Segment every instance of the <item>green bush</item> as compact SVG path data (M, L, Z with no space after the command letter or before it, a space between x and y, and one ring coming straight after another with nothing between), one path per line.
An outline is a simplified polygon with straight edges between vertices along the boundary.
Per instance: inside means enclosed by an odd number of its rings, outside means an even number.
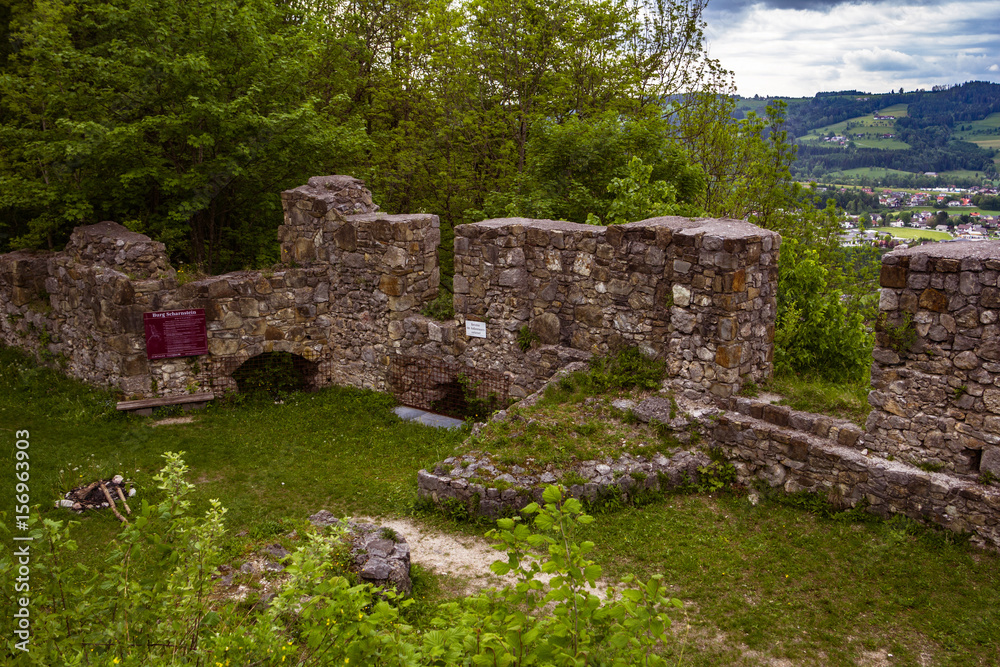
M831 381L855 380L861 378L869 365L875 337L867 330L861 311L851 311L845 306L842 291L829 288L828 272L815 250L801 247L791 238L782 245L779 264L778 307L775 341L775 366L778 373L811 373Z

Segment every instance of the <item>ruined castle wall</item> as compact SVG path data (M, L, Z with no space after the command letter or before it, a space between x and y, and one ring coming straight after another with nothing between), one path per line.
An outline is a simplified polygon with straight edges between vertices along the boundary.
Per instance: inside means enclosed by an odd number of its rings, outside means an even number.
M760 381L770 377L779 236L741 221L659 218L609 228L540 220L490 220L456 229L455 320L440 323L420 315L421 308L437 295L439 227L437 216L381 214L361 182L348 176L313 177L308 184L282 193L286 221L278 230L283 269L237 272L179 284L161 245L111 222L79 228L62 253L14 253L0 258L0 294L6 316L2 330L4 342L62 359L70 375L119 388L134 398L236 388L230 375L245 361L263 352L292 352L311 363L311 387L329 382L384 390L396 368L409 366L416 374L467 372L486 382L484 390L520 398L533 391L565 364L632 344L667 361L670 374L682 388L729 397L745 378ZM147 311L204 308L208 340L206 356L146 361L142 315ZM471 337L465 328L468 321L485 323L486 338Z
M438 278L436 250L440 237L436 215L395 216L378 213L358 180L345 177L321 177L285 194L287 223L280 230L282 255L292 267L273 271L241 271L178 285L175 271L169 267L163 246L110 221L77 229L63 253L11 253L0 257L0 340L60 363L70 375L100 385L116 387L132 398L235 389L231 374L244 362L263 352L290 352L309 361L311 386L335 383L384 390L390 355L403 338L403 322L436 294ZM209 349L207 355L147 361L143 321L145 311L204 308Z
M568 351L602 355L625 343L667 360L669 374L684 387L725 397L737 391L744 378L760 382L771 376L779 236L743 221L667 217L608 227L540 220L512 219L491 220L455 228L455 317L461 326L468 320L486 322L487 338L466 337L463 358L476 368L508 371L512 376L514 396L523 396L535 389L561 365L580 357ZM531 363L530 354L540 348L538 361L559 364L549 368ZM527 340L534 349L526 355L520 347Z
M175 273L167 262L164 246L111 221L76 229L62 253L16 252L0 256L0 339L4 344L28 350L44 360L55 362L70 375L92 383L138 391L138 383L130 379L147 374L142 320L147 292L175 284Z
M895 251L884 256L881 277L880 319L872 373L871 412L867 425L867 445L877 451L915 464L962 473L978 473L983 465L1000 474L1000 282L1000 242L955 242Z
M957 532L971 533L973 543L995 549L1000 548L1000 488L979 483L976 477L921 469L904 460L879 454L865 447L866 439L857 427L847 422L738 397L725 403L729 409L707 423L706 439L735 465L740 481L749 485L759 480L790 493L801 491L813 492L842 508L862 506L881 516L900 514Z

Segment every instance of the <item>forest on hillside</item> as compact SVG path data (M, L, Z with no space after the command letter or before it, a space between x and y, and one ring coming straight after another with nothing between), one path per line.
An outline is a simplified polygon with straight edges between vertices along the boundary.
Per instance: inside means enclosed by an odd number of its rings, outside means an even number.
M802 137L810 132L897 105L906 105L906 114L894 119L891 131L894 139L907 144L910 148L898 149L823 145L807 142L799 142L797 159L792 169L797 177L820 177L825 173L862 168L890 169L915 173L958 171L981 172L985 178L996 178L995 150L964 140L960 134L964 123L983 120L991 114L1000 112L1000 84L984 82L968 82L964 84L930 91L894 92L876 95L854 91L818 94L813 98L788 106L787 127L791 136Z

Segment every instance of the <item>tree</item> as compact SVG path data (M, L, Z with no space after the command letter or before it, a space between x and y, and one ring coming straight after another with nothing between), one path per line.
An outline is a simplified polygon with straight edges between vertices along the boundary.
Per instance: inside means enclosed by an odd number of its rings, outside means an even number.
M288 12L266 0L116 0L108 3L97 0L38 0L11 20L19 48L12 56L0 86L4 111L3 142L10 147L0 167L0 209L18 212L16 247L57 246L76 225L112 218L164 241L175 258L199 263L209 270L235 268L276 259L274 232L282 217L278 192L315 173L328 172L360 152L363 136L356 125L326 122L306 92L314 80L306 54L312 49L303 15Z

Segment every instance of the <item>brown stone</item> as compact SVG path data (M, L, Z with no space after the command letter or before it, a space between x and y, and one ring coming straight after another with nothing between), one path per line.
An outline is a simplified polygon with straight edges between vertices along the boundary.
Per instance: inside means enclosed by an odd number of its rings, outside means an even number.
M336 243L339 249L350 252L354 252L357 248L357 229L353 224L345 223L340 226L333 234Z
M267 326L264 335L266 340L282 340L284 337L284 333L279 329L273 326Z
M987 308L1000 308L1000 290L992 287L984 287L979 300L980 305Z
M737 292L741 292L745 290L746 286L746 269L740 269L734 272L732 282L732 291Z
M127 358L124 362L123 367L123 374L127 376L137 376L149 374L149 369L147 359L141 355L136 355Z
M229 298L236 296L236 292L227 280L223 279L209 283L207 287L208 292L207 296L212 299Z
M603 310L600 306L592 304L577 306L574 311L575 319L591 327L599 327L603 322Z
M725 368L735 368L739 366L741 360L742 350L742 345L737 344L735 345L720 345L717 349L715 357L715 363Z
M895 265L884 265L881 267L880 280L880 286L890 288L902 288L906 287L907 271L906 267Z
M383 274L380 278L379 285L379 289L384 293L390 296L401 296L403 293L403 285L402 278L388 274Z
M919 300L919 307L928 310L936 312L942 312L947 309L948 301L946 295L939 291L933 288L927 288L921 294Z

